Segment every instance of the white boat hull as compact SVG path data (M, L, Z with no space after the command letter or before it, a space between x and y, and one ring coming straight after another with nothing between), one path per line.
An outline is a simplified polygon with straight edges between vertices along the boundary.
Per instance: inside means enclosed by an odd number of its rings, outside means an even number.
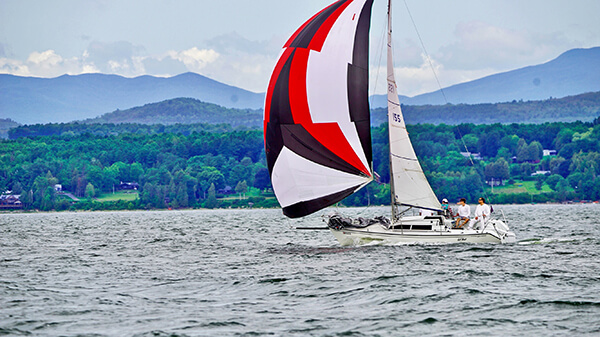
M501 220L490 220L483 230L475 229L451 229L451 223L447 220L443 223L438 220L425 219L424 217L412 217L392 226L389 228L379 223L361 228L348 227L339 230L330 228L332 233L342 246L359 245L379 243L384 244L439 244L462 243L512 243L516 242L516 237L514 233L509 231L507 226ZM410 229L414 227L420 226L431 226L431 229L422 230L418 229Z

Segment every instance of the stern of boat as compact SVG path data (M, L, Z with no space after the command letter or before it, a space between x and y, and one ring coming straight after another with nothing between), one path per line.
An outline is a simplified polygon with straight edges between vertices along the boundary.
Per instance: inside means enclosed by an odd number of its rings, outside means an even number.
M516 243L516 237L515 233L511 231L506 223L500 220L496 219L490 219L486 224L484 231L498 237L501 243Z

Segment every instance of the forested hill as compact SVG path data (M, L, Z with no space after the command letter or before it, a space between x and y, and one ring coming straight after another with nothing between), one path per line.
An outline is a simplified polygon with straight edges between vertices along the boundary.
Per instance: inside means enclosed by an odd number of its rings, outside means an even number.
M87 119L82 123L109 123L116 124L127 123L150 124L164 124L162 125L203 123L210 124L228 124L234 127L243 126L254 128L262 125L262 110L228 108L215 104L203 102L199 100L191 98L176 98L129 109L125 110L117 110L92 119Z
M408 124L446 124L453 125L465 123L488 124L532 123L536 124L550 122L557 122L592 121L600 115L600 92L593 92L556 99L551 99L539 101L516 101L504 103L488 104L468 104L424 105L420 106L402 105L403 113ZM371 119L374 126L387 122L387 108L372 109Z
M465 123L484 124L536 123L557 122L591 121L600 115L600 92L593 92L556 99L551 99L540 101L518 101L491 104L425 105L419 106L403 105L403 113L408 124L444 124L453 125ZM150 124L192 124L196 123L217 124L229 124L235 128L242 126L250 128L262 128L262 110L228 108L190 98L178 98L124 110L117 110L97 118L85 120L84 123L110 123L114 124L127 123ZM375 127L387 121L387 108L382 108L372 109L372 123Z
M78 135L88 133L95 135L112 135L126 133L151 134L162 133L181 133L186 135L192 132L226 132L243 129L262 129L262 110L228 108L190 98L177 98L130 109L111 112L100 117L79 122L29 125L20 126L11 120L0 120L0 128L5 127L3 138L6 138L7 128L13 128L7 133L10 138L62 135ZM424 106L416 106L402 105L403 111L407 124L439 124L456 125L465 123L478 124L493 124L530 123L534 124L581 121L590 122L600 116L600 91L557 99L538 101L499 103L495 104L455 105L450 104L439 106L428 105ZM387 109L380 108L371 110L372 126L376 127L387 122Z

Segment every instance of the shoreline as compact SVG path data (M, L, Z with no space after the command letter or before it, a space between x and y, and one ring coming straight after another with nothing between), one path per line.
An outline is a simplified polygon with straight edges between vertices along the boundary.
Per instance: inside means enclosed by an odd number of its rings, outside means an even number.
M167 208L139 209L127 209L105 210L58 210L43 211L35 209L33 210L0 210L0 215L7 214L49 214L72 213L91 213L114 212L161 212L184 211L206 211L229 210L282 210L278 207L266 208L260 207L220 208L186 208L169 209ZM584 202L576 201L566 202L527 203L495 204L491 204L495 206L545 206L582 205L600 205L600 202L596 201L588 201ZM388 205L352 206L346 206L340 205L338 206L332 206L326 209L334 208L345 209L349 209L375 207L391 207Z

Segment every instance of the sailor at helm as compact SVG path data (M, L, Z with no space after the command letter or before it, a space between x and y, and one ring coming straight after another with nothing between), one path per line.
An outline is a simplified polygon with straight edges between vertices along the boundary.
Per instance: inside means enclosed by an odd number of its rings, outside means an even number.
M491 211L490 206L486 204L485 205L485 200L482 196L478 201L479 205L477 207L475 211L475 220L473 223L469 224L469 229L475 227L473 226L477 225L476 229L482 230L485 228L485 224L489 218Z

